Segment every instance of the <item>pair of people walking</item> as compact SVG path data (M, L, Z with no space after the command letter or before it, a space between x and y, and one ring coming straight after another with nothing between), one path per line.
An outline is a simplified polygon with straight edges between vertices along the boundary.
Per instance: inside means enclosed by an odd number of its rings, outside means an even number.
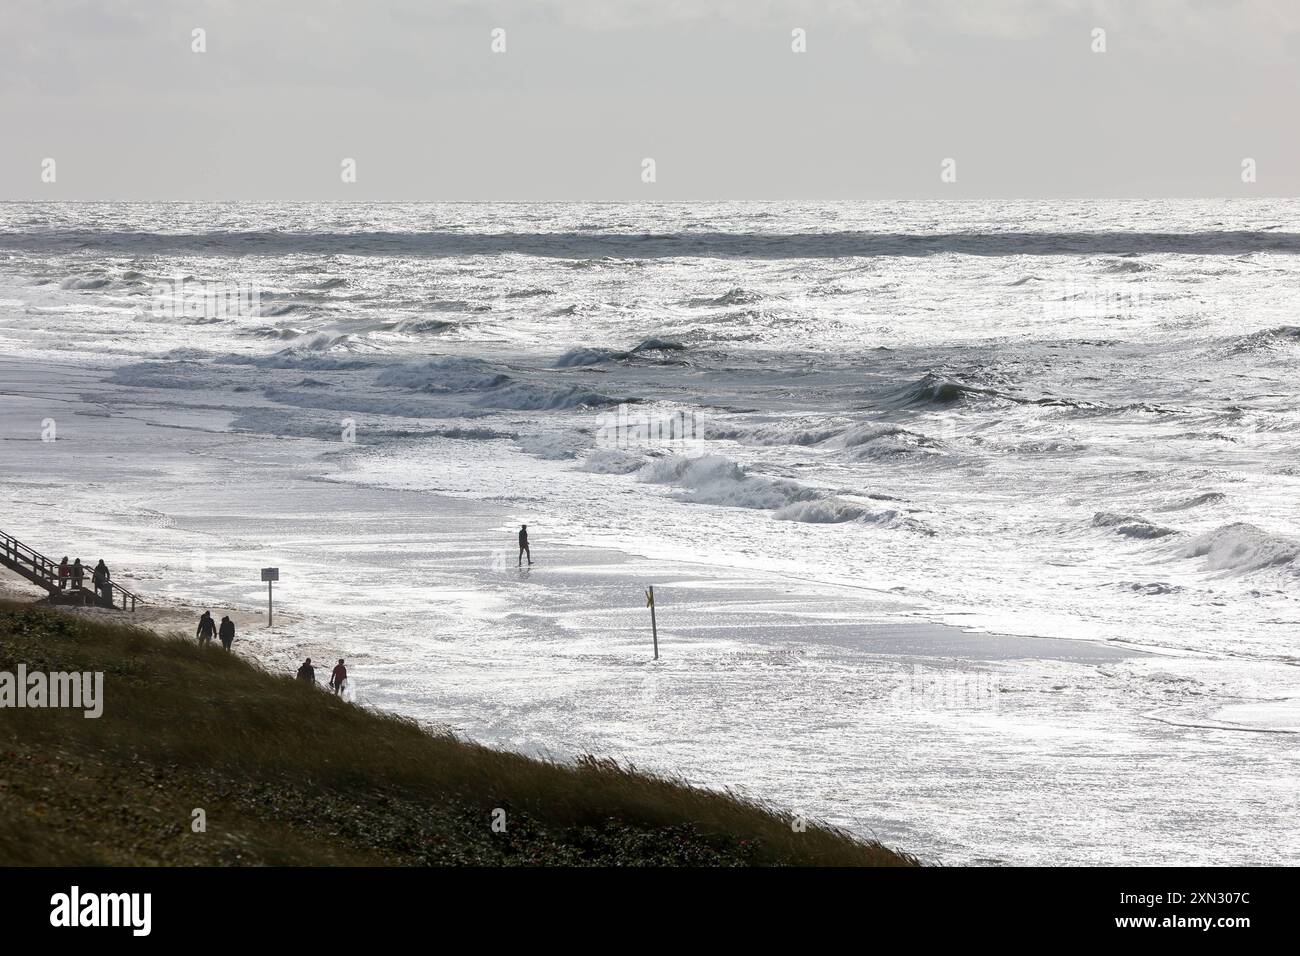
M332 671L330 680L328 685L336 696L341 695L344 684L348 678L344 659L338 659L338 663ZM297 679L316 687L315 671L310 658L307 658L297 671Z
M231 651L235 635L235 626L228 616L223 616L219 626L212 620L211 612L205 610L199 619L196 634L200 646L206 646L215 636L219 638L226 653Z

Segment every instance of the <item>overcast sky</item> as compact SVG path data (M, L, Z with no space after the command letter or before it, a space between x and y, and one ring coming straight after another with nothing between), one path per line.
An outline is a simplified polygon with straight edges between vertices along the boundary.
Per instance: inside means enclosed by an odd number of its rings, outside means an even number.
M1289 0L410 0L5 0L0 37L0 199L620 199L1181 196L1300 196L1300 3ZM356 159L356 183L341 182L343 159ZM206 53L191 52L193 29L206 30ZM1257 182L1240 181L1245 158L1256 160ZM956 160L956 183L940 181L945 158ZM794 29L806 30L806 53L791 51ZM655 159L656 182L641 182L644 158ZM45 158L55 159L56 182L40 181ZM505 29L505 53L492 51L492 29ZM1105 29L1105 53L1093 52L1095 28Z

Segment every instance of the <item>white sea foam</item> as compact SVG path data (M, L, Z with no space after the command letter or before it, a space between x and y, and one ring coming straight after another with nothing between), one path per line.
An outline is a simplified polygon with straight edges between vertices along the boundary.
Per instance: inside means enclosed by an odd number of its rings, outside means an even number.
M1192 829L1212 816L1213 840L1142 846L1143 853L1299 860L1294 842L1243 837L1268 801L1216 799L1222 777L1276 780L1289 754L1207 742L1185 726L1129 762L1112 755L1152 741L1141 715L1230 693L1243 700L1290 694L1300 533L1294 371L1300 242L1294 201L1215 203L1009 203L588 205L0 205L0 343L14 361L75 376L58 389L41 380L13 390L4 476L12 501L32 501L48 488L50 537L76 540L90 527L107 548L135 541L135 505L194 516L196 535L149 552L153 588L180 588L189 553L256 472L267 522L226 523L230 564L185 586L218 589L233 604L259 600L238 571L269 543L296 550L303 585L287 595L330 642L360 642L393 677L376 695L500 744L537 742L659 756L705 780L739 766L739 778L852 815L865 805L951 807L952 767L995 751L1016 787L973 794L972 818L909 817L906 845L921 831L950 835L959 857L990 846L1022 863L1035 857L1005 807L1073 839L1134 849L1130 805ZM1011 634L1117 641L1180 657L1097 668L1006 662L1004 708L987 722L932 713L897 730L877 719L893 659L875 627L903 616ZM685 617L660 608L672 650L658 670L680 707L628 708L641 692L617 685L637 636L639 581L613 580L570 617L555 607L587 589L604 564L557 586L543 555L578 542L657 556L656 575L717 581L737 566L780 582L793 623L777 640L808 655L749 667L751 624L729 629L735 607L711 596ZM264 291L261 314L162 318L148 311L149 285L177 273L197 283L249 283ZM691 455L654 434L630 447L607 447L599 431L617 404L703 423ZM515 522L529 521L540 561L528 579L500 569L473 518L498 510L507 548ZM866 786L830 795L816 785L828 752L861 769L911 753L906 792L872 790L898 774L870 772ZM1083 829L1069 827L1078 780L1057 777L1063 747L1108 783ZM106 428L140 431L136 445L111 445L105 472L88 470L87 440ZM432 614L443 624L436 641L402 642ZM1211 815L1180 817L1188 779ZM439 598L393 581L442 575ZM373 562L373 589L332 572ZM34 442L43 418L57 421L60 445ZM970 635L926 652L946 656L983 640ZM881 592L905 597L906 608L878 609ZM763 598L746 610L771 634ZM327 495L328 515L293 510ZM586 713L597 683L611 706ZM1163 804L1152 779L1178 781ZM445 495L464 507L431 513Z
M1239 522L1218 527L1195 538L1184 547L1182 554L1187 557L1203 558L1206 569L1218 571L1246 572L1274 568L1295 572L1300 571L1300 539L1269 533L1249 523Z

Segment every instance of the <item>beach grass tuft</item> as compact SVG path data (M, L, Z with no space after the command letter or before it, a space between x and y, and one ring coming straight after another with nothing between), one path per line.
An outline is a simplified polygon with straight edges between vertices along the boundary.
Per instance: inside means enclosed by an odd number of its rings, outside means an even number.
M211 645L30 605L0 603L0 672L103 672L103 716L88 720L80 709L0 709L0 865L831 865L916 865L906 854L728 792L716 792L594 756L564 764L497 750L425 728L411 720L350 704Z

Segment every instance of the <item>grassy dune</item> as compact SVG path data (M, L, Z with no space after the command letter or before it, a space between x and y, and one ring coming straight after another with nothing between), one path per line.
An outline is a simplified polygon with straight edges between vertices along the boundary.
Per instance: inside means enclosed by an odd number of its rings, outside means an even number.
M122 625L101 623L42 608L0 603L0 671L103 671L104 716L91 720L72 710L0 709L0 865L70 864L467 865L911 865L912 858L819 825L797 833L788 814L727 794L708 791L590 757L575 766L541 761L428 732L409 720L353 706L216 649ZM193 809L206 811L207 832L192 832ZM492 830L495 809L505 810L505 833Z

